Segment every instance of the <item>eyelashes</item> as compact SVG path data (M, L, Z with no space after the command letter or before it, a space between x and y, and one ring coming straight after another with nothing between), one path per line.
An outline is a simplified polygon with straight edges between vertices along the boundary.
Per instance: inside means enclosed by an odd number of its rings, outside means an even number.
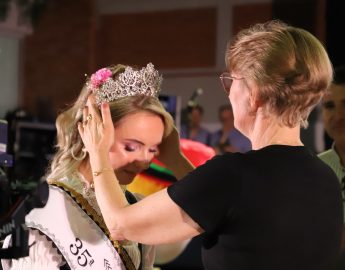
M134 152L138 150L140 150L141 146L141 145L130 144L126 144L124 147L125 151L130 152ZM149 152L154 154L158 154L159 150L158 151L158 147L153 147L155 148L151 148L150 147Z
M128 152L135 152L133 151L137 150L138 147L133 146L129 145L125 145L124 149Z

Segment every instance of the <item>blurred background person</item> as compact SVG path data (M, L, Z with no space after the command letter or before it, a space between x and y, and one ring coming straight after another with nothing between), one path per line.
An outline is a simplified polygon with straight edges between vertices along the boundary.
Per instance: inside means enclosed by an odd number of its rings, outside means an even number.
M187 109L187 123L186 123L181 126L180 135L181 138L189 139L191 140L200 142L206 145L210 145L210 141L211 135L210 131L203 127L202 126L203 117L204 113L204 110L202 106L198 104L194 104L196 105L190 106Z
M217 154L221 154L227 152L246 152L251 150L251 145L250 140L246 137L234 127L234 117L231 104L227 104L219 107L218 114L218 119L221 124L221 128L215 132L211 136L211 140L210 144L215 150Z
M334 141L331 148L319 154L320 159L330 166L337 176L341 185L343 198L343 202L345 200L345 132L345 66L340 66L335 68L334 79L327 93L322 100L322 118L327 135ZM343 251L345 251L345 227L344 229L342 247ZM344 218L345 220L345 213Z

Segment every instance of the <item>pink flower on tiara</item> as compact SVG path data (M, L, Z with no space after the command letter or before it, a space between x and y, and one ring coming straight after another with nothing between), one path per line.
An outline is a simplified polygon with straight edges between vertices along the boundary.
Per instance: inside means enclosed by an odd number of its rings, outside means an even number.
M90 81L91 79L91 84L93 89L95 89L97 88L105 82L112 74L112 73L109 69L105 68L101 68L103 69L100 69L93 74L92 75Z

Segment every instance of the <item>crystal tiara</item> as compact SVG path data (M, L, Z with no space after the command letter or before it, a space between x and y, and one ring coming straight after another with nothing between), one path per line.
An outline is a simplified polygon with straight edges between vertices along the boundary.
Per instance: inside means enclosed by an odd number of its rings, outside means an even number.
M107 68L103 68L94 73L86 84L88 89L94 93L97 105L101 105L102 102L110 102L120 98L139 95L151 96L157 98L159 94L162 81L162 77L154 67L153 63L150 63L145 67L140 70L135 70L129 66L126 67L124 72L120 73L115 81L113 78L111 70Z

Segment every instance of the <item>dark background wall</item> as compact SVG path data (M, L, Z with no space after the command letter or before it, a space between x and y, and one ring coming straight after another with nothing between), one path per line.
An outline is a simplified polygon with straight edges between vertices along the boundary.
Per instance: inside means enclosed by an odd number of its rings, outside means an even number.
M325 30L326 0L280 0L249 3L237 1L228 9L232 16L228 17L230 21L219 22L219 8L217 4L192 8L183 8L170 10L120 13L108 14L99 14L95 0L50 0L33 33L22 40L22 84L20 104L36 114L42 103L49 103L48 107L54 114L76 97L84 80L84 74L91 74L96 68L114 63L119 63L142 65L152 60L159 69L168 70L174 70L200 68L210 68L216 69L214 76L221 71L217 62L217 29L220 23L227 23L229 27L228 33L223 33L230 37L239 30L257 22L262 22L276 17L297 26L305 28L313 33L322 40L325 40ZM345 57L340 43L333 41L337 33L332 32L333 24L341 25L338 21L345 16L335 16L330 14L341 10L331 1L327 1L327 22L327 43L329 47L331 56L336 54L332 51L337 51ZM336 61L343 61L338 56ZM200 73L196 76L204 76Z
M331 59L334 66L342 65L345 64L345 25L344 6L343 8L344 3L343 1L331 0L327 0L326 7L326 42L328 51Z

